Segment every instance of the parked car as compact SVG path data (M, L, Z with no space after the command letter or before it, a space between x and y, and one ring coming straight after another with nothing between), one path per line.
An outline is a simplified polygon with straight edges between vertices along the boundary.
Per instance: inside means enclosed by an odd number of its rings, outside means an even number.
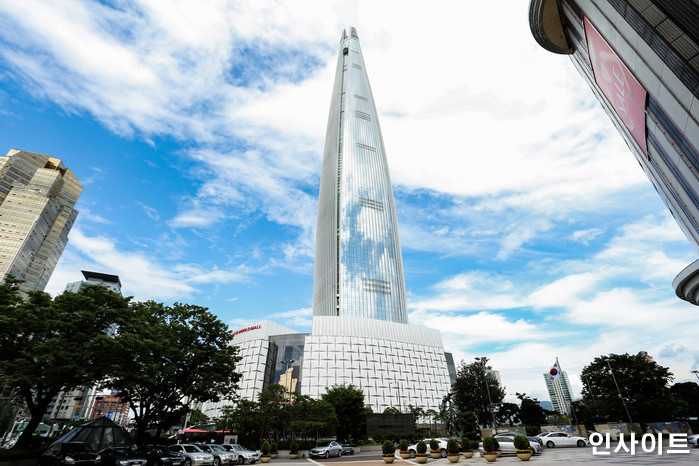
M41 466L68 465L74 465L76 464L89 466L94 465L99 465L101 462L101 456L93 451L88 444L81 442L64 442L62 443L55 443L45 450L39 458L37 464Z
M147 462L146 457L127 447L109 447L100 451L99 453L101 457L101 465L106 466L146 466Z
M348 444L341 444L342 448L342 455L354 455L354 448Z
M338 442L334 441L330 441L326 442L322 442L320 443L309 451L309 455L311 458L315 457L319 457L328 458L331 456L336 456L338 457L342 455L343 448Z
M247 463L252 464L260 460L260 456L261 456L259 451L252 451L245 448L239 444L227 444L222 446L229 451L235 452L238 456L238 464L243 464Z
M498 441L502 453L516 453L516 449L514 445L514 437L518 435L524 435L519 432L502 432L494 435L494 436ZM533 440L529 436L526 436L530 442L530 446L535 454L541 453L543 449L543 445L540 441L540 439Z
M165 446L161 445L146 445L137 448L136 452L146 458L148 466L182 466L186 465L185 456L171 450Z
M202 450L213 455L214 457L214 466L226 465L230 465L237 464L240 456L234 450L229 452L228 450L221 446L216 444L201 444L203 445L198 445Z
M699 447L699 434L695 434L695 435L688 436L687 439L688 445L696 447Z
M583 437L575 436L560 432L545 432L538 435L542 440L547 448L573 446L582 447L589 446L589 440Z
M186 465L189 466L213 466L214 462L214 456L203 451L196 445L190 444L177 444L169 446L169 449L180 454L185 457Z
M448 439L444 438L438 438L436 439L439 444L439 449L441 452L441 457L444 458L447 456L447 452L446 447ZM408 450L411 458L414 458L417 452L417 444L413 444L408 446ZM430 439L424 439L423 441L427 444L428 448L428 453L430 450L429 445Z

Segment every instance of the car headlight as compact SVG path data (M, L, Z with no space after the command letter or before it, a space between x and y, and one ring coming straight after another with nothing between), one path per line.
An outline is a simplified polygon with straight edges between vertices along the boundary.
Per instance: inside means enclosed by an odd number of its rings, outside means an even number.
M121 466L128 466L130 462L130 460L119 460L117 464Z
M73 457L69 456L67 456L64 458L64 462L67 464L74 464L75 461Z
M98 455L96 455L95 461L98 463L102 462L101 461L101 457L98 453Z

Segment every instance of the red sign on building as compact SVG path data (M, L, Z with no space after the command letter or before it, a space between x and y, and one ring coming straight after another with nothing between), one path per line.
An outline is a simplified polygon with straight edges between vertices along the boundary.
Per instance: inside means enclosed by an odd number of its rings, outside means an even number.
M645 106L647 93L625 65L586 17L584 22L590 59L595 81L644 154L647 154L645 127Z

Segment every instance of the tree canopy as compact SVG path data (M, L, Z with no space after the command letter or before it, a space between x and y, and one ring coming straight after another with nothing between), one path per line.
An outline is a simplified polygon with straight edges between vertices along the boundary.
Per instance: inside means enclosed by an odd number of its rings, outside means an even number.
M192 401L207 402L233 397L240 375L235 370L235 365L239 360L237 347L229 345L232 337L228 327L205 308L193 305L176 303L170 307L153 301L132 303L131 318L121 324L116 339L121 349L117 363L110 372L110 385L119 390L123 401L131 402L139 435L143 435L149 429L166 427L173 414L181 415Z
M129 299L100 286L88 286L76 293L67 292L52 299L49 294L38 291L30 292L26 300L19 294L19 282L9 275L0 287L0 372L4 386L19 393L32 416L15 446L19 448L27 446L33 433L45 414L52 399L61 391L91 384L104 379L113 367L113 356L119 352L117 341L108 335L107 330L116 323L125 321L129 315Z
M168 306L150 301L145 303L135 302L100 285L86 286L77 293L66 292L54 298L43 292L31 292L25 300L20 294L18 281L9 275L0 287L0 376L3 386L20 395L32 416L15 447L21 448L28 445L32 434L43 418L52 399L61 391L88 385L97 385L119 391L122 400L132 404L139 434L176 422L192 401L215 401L224 396L232 396L240 376L235 370L237 348L229 345L232 338L227 326L205 308L184 304Z
M354 439L359 439L363 437L366 431L365 403L363 391L355 386L342 384L334 386L327 389L326 393L322 395L322 400L329 403L334 407L338 422L337 433L337 438L342 441L350 442Z
M661 366L642 353L631 355L627 354L612 354L595 358L593 362L583 368L581 375L583 386L582 394L585 400L594 401L600 415L608 420L628 420L624 404L634 422L650 422L665 418L673 409L668 386L673 379L673 375L668 368Z
M474 362L467 364L463 360L457 371L456 381L452 387L452 399L459 412L471 411L475 416L481 426L492 426L495 406L501 404L505 395L505 391L491 373L492 368L487 365L487 358L477 358Z

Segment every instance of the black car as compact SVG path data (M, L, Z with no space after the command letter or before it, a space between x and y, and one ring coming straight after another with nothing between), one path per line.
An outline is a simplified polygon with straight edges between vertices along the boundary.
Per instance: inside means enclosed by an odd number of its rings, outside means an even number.
M137 448L136 453L146 458L147 462L147 466L182 466L186 464L185 458L181 455L171 450L165 446L159 445L145 445Z
M145 456L137 453L129 447L110 447L98 452L102 458L101 466L147 466L147 460Z
M342 448L342 455L353 455L354 453L354 448L348 444L341 444Z
M41 466L65 465L86 466L101 465L101 460L100 455L92 451L91 447L87 444L82 442L64 442L62 443L55 443L48 448L40 457L37 464Z

